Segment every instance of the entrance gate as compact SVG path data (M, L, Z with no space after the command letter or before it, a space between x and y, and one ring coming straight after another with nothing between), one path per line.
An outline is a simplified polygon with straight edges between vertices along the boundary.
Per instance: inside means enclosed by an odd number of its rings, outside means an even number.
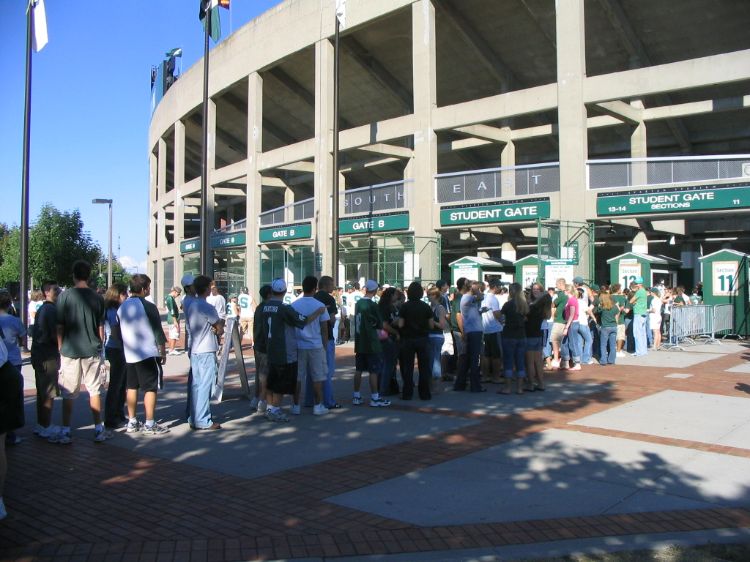
M589 284L594 282L595 230L593 223L568 221L548 220L537 220L537 255L548 264L552 264L564 268L572 268L576 275L581 277ZM546 280L546 285L551 287L550 280Z

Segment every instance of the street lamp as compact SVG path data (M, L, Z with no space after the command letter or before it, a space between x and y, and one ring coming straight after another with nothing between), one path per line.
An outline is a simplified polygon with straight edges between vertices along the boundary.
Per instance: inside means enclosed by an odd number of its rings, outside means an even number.
M107 204L109 207L109 228L108 251L108 280L107 287L110 287L112 284L112 276L113 272L112 267L112 207L113 199L107 199L97 198L92 200L92 204Z

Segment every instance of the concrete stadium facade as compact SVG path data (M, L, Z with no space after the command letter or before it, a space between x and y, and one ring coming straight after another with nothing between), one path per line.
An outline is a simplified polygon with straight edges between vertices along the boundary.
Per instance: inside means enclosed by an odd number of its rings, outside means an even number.
M331 274L332 193L336 182L340 193L340 283L373 276L384 282L430 281L450 274L448 264L463 256L480 256L504 265L536 252L558 259L575 244L575 271L595 280L608 277L607 259L629 251L666 255L680 261L678 282L700 279L698 257L726 246L750 253L750 59L750 4L728 0L651 3L632 0L348 0L340 51L340 175L333 178L334 1L286 0L236 31L212 50L209 80L209 208L216 279L230 294L245 284L253 290L281 274L295 285L307 274ZM157 105L149 130L150 182L149 269L159 302L184 272L198 270L203 61L186 71Z

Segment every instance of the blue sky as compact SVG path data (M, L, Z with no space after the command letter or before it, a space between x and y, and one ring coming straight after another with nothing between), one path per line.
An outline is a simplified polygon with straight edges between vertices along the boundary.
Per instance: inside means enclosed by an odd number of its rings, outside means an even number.
M80 209L85 227L106 252L108 231L107 206L90 204L92 198L113 198L114 252L121 256L127 267L145 263L148 239L148 157L147 138L150 119L150 67L161 61L165 52L175 47L183 48L183 67L185 71L202 57L203 33L198 17L199 0L139 0L92 2L88 0L45 0L49 39L47 46L33 58L30 182L30 218L33 222L43 203L51 203L61 210ZM20 224L26 25L25 8L28 0L0 0L0 20L3 24L0 39L0 74L3 86L0 91L0 187L0 223ZM232 0L231 26L234 31L281 0ZM222 9L222 40L230 34L230 14Z

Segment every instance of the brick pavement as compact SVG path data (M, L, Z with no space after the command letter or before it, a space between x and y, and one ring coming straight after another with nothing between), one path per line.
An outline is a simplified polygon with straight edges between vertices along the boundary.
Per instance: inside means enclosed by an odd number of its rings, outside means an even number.
M742 363L748 353L740 352L707 361L689 369L697 375L688 379L664 378L675 369L589 366L580 372L554 375L554 379L585 383L608 383L604 391L566 398L544 407L504 416L467 413L416 403L396 402L393 409L475 419L477 424L257 478L241 478L115 447L80 440L70 447L55 446L33 439L9 451L10 468L5 498L12 515L0 524L0 557L4 560L54 560L131 561L283 559L438 551L633 534L750 527L750 510L738 508L695 509L496 523L423 527L329 503L325 499L552 428L569 428L568 422L667 389L746 397L750 389L725 369ZM574 430L749 458L750 450L632 433L577 426ZM350 350L342 351L338 363L353 364ZM492 393L486 394L487 401L504 399Z

